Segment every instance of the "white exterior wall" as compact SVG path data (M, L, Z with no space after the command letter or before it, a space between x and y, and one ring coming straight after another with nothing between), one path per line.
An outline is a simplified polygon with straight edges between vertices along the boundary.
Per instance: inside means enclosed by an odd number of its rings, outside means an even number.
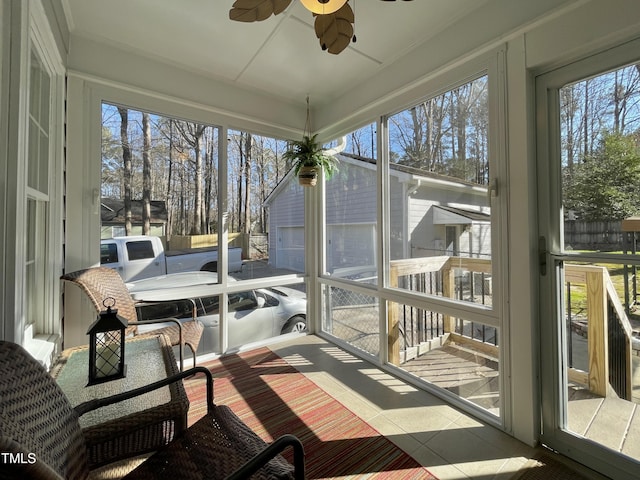
M447 206L485 213L489 213L486 194L471 191L471 187L465 192L463 187L448 188L443 185L430 186L428 184L420 187L411 194L408 201L409 209L408 225L411 251L411 257L419 257L441 255L445 240L444 234L445 230L445 225L434 225L434 211L433 206ZM461 252L482 253L490 253L491 249L490 226L482 232L478 225L472 227L473 237L470 242L468 234L462 232L459 238L459 247Z
M482 222L480 223L474 223L468 226L468 230L463 230L459 237L459 247L461 256L476 258L491 259L491 225L487 222Z

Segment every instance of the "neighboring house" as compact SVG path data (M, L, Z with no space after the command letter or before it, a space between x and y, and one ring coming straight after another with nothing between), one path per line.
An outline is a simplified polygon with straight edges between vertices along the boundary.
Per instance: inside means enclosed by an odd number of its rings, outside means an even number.
M391 259L444 255L490 258L490 214L486 187L396 164L391 166L390 174L392 178L390 194L392 198L390 215ZM327 267L331 273L335 269L376 265L377 238L376 225L377 193L376 166L373 160L350 154L340 154L339 181L326 183ZM269 263L275 267L304 271L304 232L303 187L299 186L291 171L274 190L265 201L269 219Z
M125 235L124 199L102 198L101 203L101 238L111 238ZM150 223L151 228L150 234L156 236L164 236L166 233L166 229L168 218L165 201L155 201L151 200L150 205L151 214ZM142 234L142 208L143 204L141 200L131 200L132 230L129 234Z

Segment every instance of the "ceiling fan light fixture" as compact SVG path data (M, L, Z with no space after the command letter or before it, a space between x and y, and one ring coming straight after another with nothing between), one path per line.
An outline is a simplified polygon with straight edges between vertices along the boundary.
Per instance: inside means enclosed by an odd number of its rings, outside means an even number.
M341 8L349 0L300 0L304 7L313 13L322 15L325 14L330 14L335 12Z

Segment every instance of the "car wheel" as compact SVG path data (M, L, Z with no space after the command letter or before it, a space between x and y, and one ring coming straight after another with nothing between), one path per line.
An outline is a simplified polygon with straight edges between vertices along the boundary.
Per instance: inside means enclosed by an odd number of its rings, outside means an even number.
M212 262L205 264L201 269L201 271L216 272L217 272L217 262Z
M282 329L282 333L303 332L307 331L307 327L305 318L301 316L295 316L288 321Z

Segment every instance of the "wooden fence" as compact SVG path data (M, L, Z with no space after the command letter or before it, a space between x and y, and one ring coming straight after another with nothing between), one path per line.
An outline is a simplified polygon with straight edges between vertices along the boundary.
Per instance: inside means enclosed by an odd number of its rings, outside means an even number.
M243 259L257 259L268 258L268 234L252 234L228 233L228 245L231 247L238 247L242 248L242 255ZM172 235L167 249L172 250L198 248L218 245L218 234L210 234L208 235L192 235L186 236Z
M564 225L564 229L565 245L577 250L621 251L624 249L624 233L621 221L611 221L591 222L572 220L567 220Z

